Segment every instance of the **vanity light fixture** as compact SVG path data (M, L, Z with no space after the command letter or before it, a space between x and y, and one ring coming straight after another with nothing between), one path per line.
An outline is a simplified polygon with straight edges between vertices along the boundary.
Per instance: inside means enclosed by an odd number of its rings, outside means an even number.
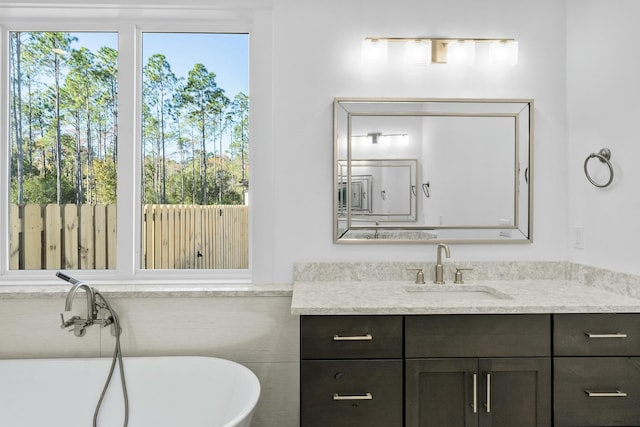
M431 61L431 56L432 44L430 40L413 39L415 40L409 40L404 43L404 63L414 65L428 65Z
M395 37L366 37L362 44L362 57L365 62L370 63L383 64L387 62L389 47L390 43L403 43L403 62L408 65L425 64L446 64L469 65L474 64L476 56L480 55L484 56L483 61L489 64L502 65L516 65L518 60L518 42L511 38L425 38L419 37L415 38ZM477 48L482 44L482 49Z
M362 57L364 62L376 64L383 64L387 62L388 43L387 39L366 38L362 43Z
M475 61L476 42L472 40L454 40L456 41L451 41L446 44L446 63L453 65L473 65Z
M489 44L489 53L488 58L490 62L496 65L503 65L512 66L517 64L518 58L518 43L515 41L494 41Z

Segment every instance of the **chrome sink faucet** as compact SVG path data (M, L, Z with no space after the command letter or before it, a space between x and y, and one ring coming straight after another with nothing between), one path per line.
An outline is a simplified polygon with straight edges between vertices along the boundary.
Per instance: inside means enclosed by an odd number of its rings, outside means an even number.
M439 243L437 247L437 261L435 269L435 277L434 284L444 284L443 274L442 255L442 250L444 250L447 258L450 258L450 251L449 246L443 243Z

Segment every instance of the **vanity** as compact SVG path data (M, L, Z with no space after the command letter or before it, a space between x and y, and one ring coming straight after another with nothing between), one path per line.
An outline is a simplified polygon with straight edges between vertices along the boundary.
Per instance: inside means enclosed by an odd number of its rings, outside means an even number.
M443 272L442 251L449 257L448 243L526 244L533 243L533 153L534 105L532 99L391 99L335 98L334 103L334 195L333 236L335 244L437 243L437 263L355 263L341 267L337 265L296 267L291 313L300 316L300 418L302 427L531 427L640 426L640 292L640 278L629 279L627 293L587 285L581 267L571 263L497 263L474 266L473 280L463 281L464 266ZM614 275L606 272L598 281L609 282Z
M361 281L295 282L291 313L300 315L300 359L301 367L300 408L301 426L374 426L503 427L640 426L640 300L568 280L520 280L516 281L483 281L470 284L417 285L410 281Z

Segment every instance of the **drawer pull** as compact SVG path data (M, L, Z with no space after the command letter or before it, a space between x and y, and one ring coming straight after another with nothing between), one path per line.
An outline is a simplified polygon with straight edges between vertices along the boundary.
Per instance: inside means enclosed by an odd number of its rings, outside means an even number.
M364 334L366 335L352 336L344 336L334 335L333 337L333 341L372 341L373 339L372 335L370 334Z
M619 390L617 390L614 392L595 392L593 391L585 390L585 393L590 397L627 397L627 393Z
M603 334L585 333L585 335L589 338L599 339L600 338L626 338L629 336L625 333L617 332L619 333Z
M487 392L486 401L486 411L487 413L491 413L491 374L487 372L486 377L486 389L487 387L486 394Z
M477 386L477 374L473 372L472 376L473 380L473 400L472 405L474 415L477 412L478 393Z
M363 400L372 400L373 398L372 394L371 393L367 393L363 395L341 395L337 393L333 393L333 400L336 401L342 401Z

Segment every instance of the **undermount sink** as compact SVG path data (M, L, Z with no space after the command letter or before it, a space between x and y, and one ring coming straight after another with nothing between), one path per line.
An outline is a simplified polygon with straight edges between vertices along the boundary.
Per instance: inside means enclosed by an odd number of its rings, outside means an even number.
M422 295L431 299L451 299L459 301L463 300L466 301L511 299L510 296L493 288L488 286L466 285L419 285L408 285L404 287L405 291L410 293L415 297Z

